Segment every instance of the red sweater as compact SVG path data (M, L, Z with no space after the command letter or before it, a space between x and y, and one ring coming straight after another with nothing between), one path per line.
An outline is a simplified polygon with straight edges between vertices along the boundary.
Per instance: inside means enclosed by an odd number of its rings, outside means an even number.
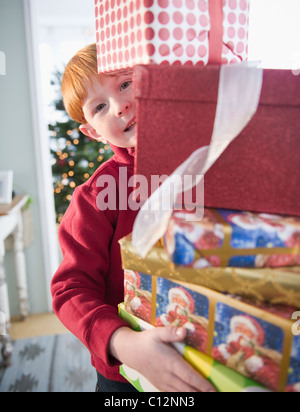
M117 306L124 298L124 275L122 270L119 240L131 232L137 212L129 210L111 210L101 211L97 205L97 195L108 188L99 187L99 176L109 175L114 177L116 184L117 209L119 201L119 170L121 166L127 168L127 182L120 183L126 185L133 174L133 167L134 157L131 149L123 149L112 146L115 155L109 160L100 166L89 180L74 191L71 203L64 217L59 230L59 239L63 254L63 261L53 278L51 288L53 299L53 309L59 319L90 351L93 365L99 373L112 380L125 381L119 373L119 362L108 354L108 347L111 336L119 327L129 326L118 317ZM128 196L133 189L128 188Z

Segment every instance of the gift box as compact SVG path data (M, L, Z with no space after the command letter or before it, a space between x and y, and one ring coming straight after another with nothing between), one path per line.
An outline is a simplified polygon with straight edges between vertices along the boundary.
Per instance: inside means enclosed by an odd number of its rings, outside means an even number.
M121 246L122 260L124 269L130 269L128 277L133 277L135 272L151 275L153 274L176 281L181 281L198 285L215 290L222 293L228 293L243 296L257 301L294 307L300 310L300 267L268 268L263 268L259 269L253 268L218 267L196 268L174 265L165 249L161 243L156 244L149 252L145 258L141 258L132 244L131 236L123 238L120 242ZM134 279L129 279L129 284L136 283ZM150 315L150 308L146 319L149 321ZM145 301L149 297L146 292ZM140 290L148 291L147 287ZM125 280L127 276L126 272Z
M173 345L178 352L197 370L212 383L219 392L266 392L266 389L256 382L234 371L191 347L182 343L174 343ZM146 378L136 371L125 365L121 365L120 370L121 375L125 377L139 392L158 392L158 389L153 386ZM139 331L148 330L154 327L153 326L143 321L126 311L124 304L119 304L119 316L128 323L134 330Z
M121 240L123 266L125 270L125 307L128 312L155 326L173 325L186 327L189 332L184 343L188 345L234 370L274 391L283 391L299 387L300 377L300 336L297 326L296 308L276 306L261 302L256 305L250 301L191 283L200 278L202 270L184 268L186 276L177 268L173 270L168 270L163 260L165 256L152 251L145 259L138 258L128 244L128 239ZM186 279L189 283L176 280L181 277ZM150 257L157 262L153 265ZM234 283L235 276L230 276Z
M218 267L222 266L243 267L275 267L300 266L300 218L266 214L260 214L238 211L219 209L205 209L203 218L199 221L193 214L186 212L175 212L171 217L165 237L165 246L173 262L178 265L184 265L198 268L210 266Z
M291 319L295 309L285 310L277 309L276 314L261 305L257 307L231 296L221 294L206 288L181 282L174 282L168 279L146 275L142 273L134 273L139 279L139 289L132 283L132 288L126 287L125 302L125 307L128 312L149 322L154 326L181 326L186 328L188 332L184 343L189 346L224 365L274 391L290 390L291 386L297 388L300 382L300 359L299 354L300 336L293 336ZM148 301L140 292L143 288L147 289Z
M262 89L258 109L250 122L226 149L204 176L204 203L205 207L245 210L257 212L300 216L300 141L298 137L300 128L300 95L298 91L300 87L300 77L287 70L264 70ZM213 133L217 104L220 73L220 67L208 66L204 68L152 66L135 66L135 96L137 100L138 138L135 161L135 173L146 177L148 182L148 195L152 193L152 176L168 176L198 148L209 144ZM239 104L245 99L241 88Z
M234 63L247 59L248 35L249 0L242 0L238 2L234 0L184 0L172 0L120 1L96 0L95 5L98 63L99 73L112 71L132 67L137 64L147 64L152 63L174 65L204 65L208 63Z
M135 370L125 365L121 365L120 368L120 374L140 392L159 392L159 390L148 381L145 377Z

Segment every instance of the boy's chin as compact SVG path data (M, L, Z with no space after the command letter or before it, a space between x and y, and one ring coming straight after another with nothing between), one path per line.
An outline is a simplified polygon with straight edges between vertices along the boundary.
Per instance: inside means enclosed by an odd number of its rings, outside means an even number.
M135 135L131 136L133 137L128 137L124 139L108 139L108 141L107 142L112 144L114 146L121 148L131 148L136 147L137 141L137 139Z
M131 145L129 146L132 147L136 147L137 143L137 139L136 136L133 140Z
M129 148L136 147L137 141L137 140L136 136L133 136L133 137L129 139L124 147Z
M127 147L127 149L131 148L135 148L136 146L136 139L133 141L131 141L127 143L121 144L115 144L111 143L115 146L117 146L117 147L126 149Z

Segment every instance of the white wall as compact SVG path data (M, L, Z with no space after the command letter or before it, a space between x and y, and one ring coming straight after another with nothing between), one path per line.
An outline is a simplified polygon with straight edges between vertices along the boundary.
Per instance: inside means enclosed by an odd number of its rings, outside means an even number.
M54 122L58 120L57 116L50 104L57 98L55 90L51 84L51 80L55 71L63 72L65 66L72 56L81 48L96 41L95 20L95 9L94 0L37 0L37 13L40 57L45 113L48 122Z
M47 312L51 307L51 298L49 292L50 277L54 272L56 257L53 251L53 234L55 230L55 220L48 219L52 210L45 212L45 201L53 201L51 175L46 183L51 191L51 195L43 186L44 168L50 167L45 150L49 142L46 130L50 119L48 105L56 96L49 91L51 74L58 67L62 68L69 58L81 47L88 43L95 41L94 0L0 0L0 50L1 54L0 81L0 170L10 169L14 170L14 190L19 193L29 193L33 201L32 207L34 228L34 242L26 251L26 256L31 313ZM7 252L5 262L12 315L18 314L18 306L12 252ZM24 23L32 4L35 20L32 28ZM36 54L32 57L32 49L28 47L28 33L33 35L32 41ZM49 239L45 239L45 231L52 242L52 249L50 254ZM6 75L2 75L4 59L5 56L5 69ZM48 229L54 223L51 237ZM39 51L41 60L37 60ZM39 76L43 82L39 84ZM44 119L44 125L39 121Z
M41 226L40 193L38 186L38 176L40 172L36 166L34 135L34 128L32 117L28 67L24 18L23 0L0 0L0 50L6 54L6 76L0 76L0 170L12 169L14 173L14 188L17 193L29 193L33 201L32 205L34 229L34 242L26 251L26 256L31 312L36 313L47 311L49 307L48 285L46 283L44 265L45 259ZM18 309L15 287L13 263L10 251L6 257L6 268L12 315L18 314Z
M289 69L295 70L300 69L300 0L251 0L250 13L249 44L249 60L257 60L261 61L264 68Z

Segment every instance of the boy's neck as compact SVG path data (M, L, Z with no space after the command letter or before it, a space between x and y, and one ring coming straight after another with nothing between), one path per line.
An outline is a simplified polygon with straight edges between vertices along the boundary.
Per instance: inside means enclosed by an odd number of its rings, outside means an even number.
M117 158L117 160L119 163L128 164L133 164L134 162L135 152L135 148L121 148L117 146L115 146L110 143L110 146L112 150Z

